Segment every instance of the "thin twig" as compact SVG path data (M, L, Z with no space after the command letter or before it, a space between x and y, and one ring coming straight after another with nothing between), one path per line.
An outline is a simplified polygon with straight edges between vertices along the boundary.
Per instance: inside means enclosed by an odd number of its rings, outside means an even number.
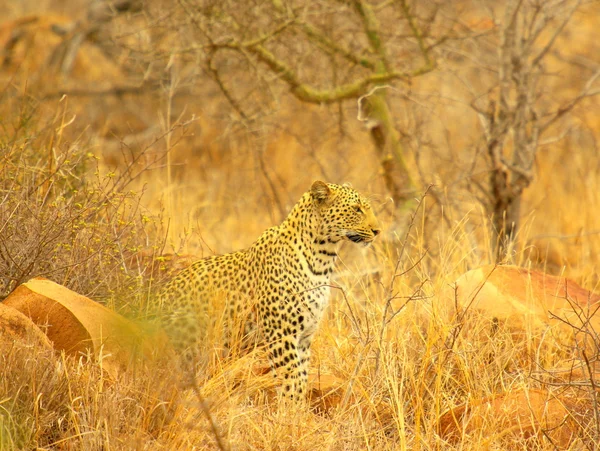
M416 217L430 189L433 185L430 184L426 189L419 200L417 205L410 218L408 227L396 261L394 271L385 295L386 302L383 313L379 333L379 345L376 351L375 360L375 375L378 372L380 364L381 349L385 330L389 324L387 316L390 309L392 301L397 297L394 294L394 287L396 279L399 275L399 270L410 233L415 222ZM400 311L407 305L409 301L415 298L414 293L399 310Z
M223 451L229 451L231 448L229 444L224 439L221 434L218 426L205 399L202 395L199 387L195 377L192 377L192 387L195 394L198 400L201 409L206 418L209 423L212 434L219 449Z

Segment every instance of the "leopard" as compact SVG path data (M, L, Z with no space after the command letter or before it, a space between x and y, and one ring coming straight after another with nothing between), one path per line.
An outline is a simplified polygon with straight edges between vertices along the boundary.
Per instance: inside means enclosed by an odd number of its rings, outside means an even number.
M331 281L342 242L349 242L369 246L382 231L369 199L346 184L340 185L317 180L293 207L281 224L267 229L249 248L228 254L210 256L196 261L173 277L162 290L160 303L168 309L163 318L164 329L177 354L187 363L187 368L193 367L195 352L203 338L202 329L206 323L207 305L217 297L224 305L224 328L236 318L244 318L243 335L263 344L268 354L272 371L280 381L279 389L286 397L298 400L306 397L311 343L331 297Z

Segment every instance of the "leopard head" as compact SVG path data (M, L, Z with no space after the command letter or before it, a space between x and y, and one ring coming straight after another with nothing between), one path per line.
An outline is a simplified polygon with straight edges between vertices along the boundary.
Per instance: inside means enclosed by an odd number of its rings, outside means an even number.
M351 187L344 185L328 184L321 181L315 181L311 187L310 192L314 207L321 219L318 232L321 238L326 238L334 242L344 239L365 245L370 244L381 231L379 224L368 199L364 197Z

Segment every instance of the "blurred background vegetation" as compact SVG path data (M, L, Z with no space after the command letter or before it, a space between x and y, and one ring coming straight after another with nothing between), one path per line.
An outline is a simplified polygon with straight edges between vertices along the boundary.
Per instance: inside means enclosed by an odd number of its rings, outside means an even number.
M69 171L85 186L92 175L118 177L119 188L143 192L144 215L161 218L167 238L160 251L200 255L212 251L225 252L248 245L265 227L278 222L314 178L350 184L373 195L390 237L404 233L408 213L431 184L421 223L430 257L439 256L440 245L460 222L468 229L478 262L532 260L558 270L565 265L574 270L598 259L600 220L595 212L599 201L598 106L599 76L597 22L600 12L596 2L570 1L492 1L412 2L406 0L373 2L323 0L314 2L177 0L57 1L4 3L0 7L4 22L0 25L3 171L10 171L15 159L36 167L36 176L49 178L73 152L88 160Z
M179 0L173 3L149 0L6 2L0 8L4 20L0 29L3 148L23 146L38 168L50 175L70 151L92 156L96 163L78 166L80 180L118 174L131 190L144 191L144 206L150 216L160 214L167 220L168 251L202 254L202 246L222 252L248 245L265 227L278 222L313 179L352 183L356 188L373 194L388 224L388 234L403 234L408 210L431 183L422 225L431 256L456 223L465 221L472 231L473 249L483 261L547 260L554 270L596 260L600 226L595 210L598 203L598 79L597 3L580 1L440 2L383 1L375 3L325 0L313 2Z

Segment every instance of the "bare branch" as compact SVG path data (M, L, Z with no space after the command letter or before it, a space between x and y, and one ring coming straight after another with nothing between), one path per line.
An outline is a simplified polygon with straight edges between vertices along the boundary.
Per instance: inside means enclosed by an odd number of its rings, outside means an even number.
M243 110L241 106L226 86L222 79L220 74L214 64L214 58L215 52L211 51L208 56L207 63L207 67L218 87L229 103L240 116L243 120L248 120L248 116Z
M537 66L540 62L552 48L558 37L562 32L572 17L574 13L579 7L581 3L581 0L577 0L564 16L562 21L555 30L552 36L546 45L539 52L532 60L532 66Z
M355 98L364 93L367 88L373 84L380 83L384 83L395 79L408 78L407 74L394 72L379 74L374 74L351 83L335 87L329 90L319 90L302 83L298 79L294 71L282 61L275 57L272 53L262 46L255 46L247 49L257 56L285 81L290 87L294 95L299 99L310 103L325 104L332 103L347 99Z
M374 12L371 6L368 2L361 0L353 0L353 6L361 18L363 23L365 33L368 39L373 52L378 55L379 60L377 70L381 71L390 72L390 67L387 58L385 48L381 39L378 22Z
M319 44L334 53L340 55L354 64L370 69L375 69L375 63L366 57L362 56L358 57L352 52L331 40L321 33L314 27L304 22L301 27L305 34Z
M411 13L410 8L406 0L399 0L401 8L412 32L417 41L420 50L423 57L425 61L426 66L435 67L435 61L431 60L430 55L430 48L426 44L422 32L416 23L414 17Z
M544 131L559 119L574 109L576 105L584 99L590 97L595 96L600 94L600 90L596 90L592 91L592 88L595 83L600 77L600 66L587 81L585 85L576 97L572 99L564 105L559 108L554 115L540 126L540 132Z

